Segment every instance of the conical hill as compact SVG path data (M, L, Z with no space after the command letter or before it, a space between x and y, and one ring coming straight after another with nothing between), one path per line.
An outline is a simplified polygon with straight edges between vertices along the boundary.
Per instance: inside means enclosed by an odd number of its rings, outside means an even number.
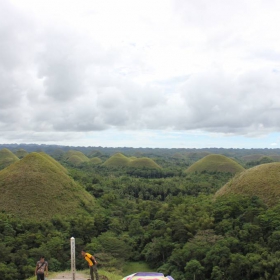
M7 167L8 166L17 161L19 161L19 158L8 149L5 148L0 150L0 170Z
M268 206L272 206L280 201L280 163L279 162L275 163L270 163L259 165L244 171L238 174L231 180L219 190L216 192L216 197L224 195L233 194L243 195L252 197L253 196L257 196L263 200Z
M235 174L244 170L244 168L239 164L235 161L223 155L216 154L212 154L204 157L193 164L186 170L187 173L191 173L196 172L200 173L204 171L209 172L217 172L230 173Z
M113 155L103 163L104 166L111 167L127 167L129 163L129 158L124 155L120 153L117 153Z
M117 153L113 155L103 163L104 166L111 167L123 167L142 168L157 169L161 168L156 162L149 158L144 157L140 158L132 157L127 157L124 155L120 153Z
M27 155L29 153L27 151L23 149L20 149L14 152L14 154L20 159Z
M92 157L94 158L90 158L89 163L90 164L95 165L103 163L102 162L102 160L101 159L97 157Z
M151 159L146 157L141 157L143 158L137 158L131 159L130 164L129 162L129 167L140 168L144 168L159 169L161 168L156 162Z
M67 216L76 215L80 213L87 214L86 209L91 209L94 205L94 198L79 185L67 174L67 170L51 157L44 153L38 153L32 152L19 161L0 171L0 211L11 213L22 218L28 218L37 220L44 219L49 219L55 215Z
M84 162L88 162L89 160L89 159L86 155L79 151L73 150L69 150L71 151L66 152L64 156L64 159L68 162L74 165L78 165Z

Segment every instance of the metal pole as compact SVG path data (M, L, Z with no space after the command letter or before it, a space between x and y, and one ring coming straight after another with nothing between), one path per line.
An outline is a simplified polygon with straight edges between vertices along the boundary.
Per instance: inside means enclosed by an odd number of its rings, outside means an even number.
M75 266L75 238L73 237L72 236L70 240L71 248L71 268L72 280L75 280L75 269L76 271Z

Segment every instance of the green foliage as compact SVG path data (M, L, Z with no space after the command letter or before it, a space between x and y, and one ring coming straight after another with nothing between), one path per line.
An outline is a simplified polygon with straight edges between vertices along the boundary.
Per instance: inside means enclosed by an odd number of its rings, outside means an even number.
M189 279L204 279L204 275L203 272L204 268L200 263L200 262L196 260L192 260L188 262L185 267L186 274L186 278Z
M80 254L80 249L85 249L97 257L100 274L107 275L111 280L118 279L138 270L149 270L162 272L171 275L175 279L244 279L249 280L278 279L280 263L280 203L268 208L264 198L256 194L258 184L265 188L268 196L272 191L277 198L277 168L272 165L262 173L260 169L245 180L246 184L251 185L252 195L246 196L239 192L222 196L214 196L215 192L232 179L232 172L183 172L189 165L207 152L166 151L165 153L145 149L134 153L126 153L131 159L150 157L163 168L159 169L121 167L108 167L86 161L76 166L65 159L65 151L54 151L61 164L46 154L33 152L0 172L0 191L5 198L0 204L1 206L15 198L6 196L10 189L14 190L13 194L20 193L21 199L16 200L16 206L30 211L23 215L9 207L0 213L0 279L14 279L23 280L33 275L36 262L41 254L45 255L50 267L50 272L70 269L70 237L75 236L77 254L76 258L77 270L88 269L87 264ZM36 207L32 208L36 197L32 196L39 189L43 189L46 196ZM111 156L97 151L90 153L84 150L83 154L99 158L103 162ZM67 212L54 210L57 201L66 208L70 205L72 209ZM266 188L269 177L275 182ZM232 157L232 151L224 151L228 156ZM43 213L43 219L38 219L39 211ZM43 202L50 198L47 208ZM29 188L34 191L28 193Z
M125 275L129 275L136 272L145 271L151 271L151 269L147 263L145 262L126 262L123 268L123 274Z

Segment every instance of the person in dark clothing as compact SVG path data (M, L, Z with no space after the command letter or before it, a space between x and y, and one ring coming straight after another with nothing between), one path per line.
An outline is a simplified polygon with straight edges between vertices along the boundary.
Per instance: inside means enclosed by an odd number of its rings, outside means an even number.
M39 261L37 263L35 269L35 276L37 276L37 280L43 280L45 279L45 275L48 276L48 262L46 261L45 260L44 256L41 256Z

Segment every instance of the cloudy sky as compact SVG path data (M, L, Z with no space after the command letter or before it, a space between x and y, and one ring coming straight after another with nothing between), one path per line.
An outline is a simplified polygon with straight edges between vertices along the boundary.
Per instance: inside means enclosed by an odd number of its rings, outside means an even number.
M194 148L212 147L237 148L280 148L280 0L211 0L17 0L0 0L0 143L37 143L82 146Z

